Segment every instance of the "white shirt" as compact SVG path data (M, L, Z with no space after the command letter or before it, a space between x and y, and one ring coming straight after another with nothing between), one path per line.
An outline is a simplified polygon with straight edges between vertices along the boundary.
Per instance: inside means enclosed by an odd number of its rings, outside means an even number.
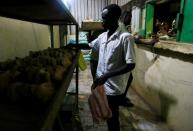
M99 50L99 57L97 71L97 77L99 77L104 74L111 71L116 69L126 64L133 63L135 63L135 57L134 44L134 40L130 33L123 31L119 30L121 29L119 27L116 32L107 40L107 32L102 33L99 37L92 42L91 42L94 48L96 48L96 50ZM106 94L109 95L119 95L123 93L124 93L128 80L130 73L130 72L124 74L112 77L107 80L104 85Z
M98 56L99 58L98 54L99 56L99 44L96 38L95 40L94 40L90 43L89 44L90 47L92 47L91 52L91 60L98 61Z

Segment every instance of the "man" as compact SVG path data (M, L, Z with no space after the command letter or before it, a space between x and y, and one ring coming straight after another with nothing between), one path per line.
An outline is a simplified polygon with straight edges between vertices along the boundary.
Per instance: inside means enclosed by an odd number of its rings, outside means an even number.
M120 19L119 23L119 27L123 28L121 29L129 32L131 32L130 26L131 22L132 15L130 11L124 11L121 16ZM120 104L120 105L128 107L132 107L134 106L133 103L132 104L130 100L127 96L127 93L130 86L133 80L133 76L131 72L130 74L126 88L125 92L123 94L122 93L123 99ZM158 38L156 37L152 37L152 40L148 41L143 41L137 33L136 32L133 36L136 44L147 44L154 45L157 41L158 43Z
M103 26L107 31L103 33L96 39L92 42L91 41L92 48L94 48L99 51L99 55L95 84L98 85L104 85L104 89L107 96L109 107L111 108L112 112L112 118L111 118L107 120L108 130L111 131L120 131L119 118L119 106L122 99L122 95L125 91L125 90L130 73L130 71L134 69L135 65L134 39L133 38L130 33L121 31L118 26L118 21L121 14L121 10L119 6L115 4L111 4L104 8L102 12Z
M130 11L124 11L121 15L119 22L119 28L121 28L121 29L130 33L131 33L131 29L130 27L132 15ZM127 93L130 86L133 80L133 76L131 71L130 74L127 85L125 91L122 95L122 97L123 97L121 102L120 105L122 106L131 107L135 106L133 104L127 96Z

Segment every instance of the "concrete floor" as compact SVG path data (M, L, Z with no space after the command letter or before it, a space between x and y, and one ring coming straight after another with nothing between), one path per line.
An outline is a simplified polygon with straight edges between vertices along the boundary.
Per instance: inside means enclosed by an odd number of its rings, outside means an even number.
M121 131L170 131L169 127L159 119L143 101L132 89L132 87L131 86L127 95L135 106L130 108L126 107L120 107L120 115ZM105 122L98 124L93 123L92 117L88 104L88 97L91 92L90 89L92 82L92 76L91 76L89 64L86 70L84 71L80 71L79 74L79 113L80 119L79 117L82 127L83 131L107 131L107 126ZM69 88L68 92L74 92L75 90L75 80L73 79Z

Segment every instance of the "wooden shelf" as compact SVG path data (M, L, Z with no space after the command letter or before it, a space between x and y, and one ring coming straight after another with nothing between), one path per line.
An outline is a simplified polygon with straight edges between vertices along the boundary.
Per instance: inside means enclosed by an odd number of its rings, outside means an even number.
M82 25L81 30L89 30L87 31L92 30L103 30L102 22L92 21L82 21Z
M72 64L70 69L68 71L67 75L66 75L62 84L58 91L56 93L49 107L48 111L45 116L45 118L43 118L43 123L41 129L41 131L49 131L49 129L51 129L58 112L62 103L63 103L63 99L65 95L71 81L73 74L74 71L78 63L79 53L79 51L73 61L73 64Z
M54 95L52 100L45 106L41 105L38 103L37 105L33 103L34 104L30 105L30 102L25 104L25 106L23 103L5 102L5 101L1 99L0 102L0 130L3 131L14 131L12 130L21 131L51 131L54 123L64 99L65 95L71 81L73 74L74 71L77 66L78 63L79 51L74 59L72 64L70 68L66 73L63 81L61 85L56 91Z
M77 68L77 64L79 55L78 51L75 58L74 57L73 63L68 71L60 88L56 92L51 101L45 108L41 108L41 106L37 105L30 106L30 102L26 105L10 103L7 103L1 100L0 101L0 131L14 131L12 130L19 131L51 131L55 120L61 105L63 101L64 96L68 88L72 78L75 68ZM13 0L15 1L7 0L0 0L0 16L26 21L50 25L76 25L78 30L78 24L74 18L66 7L61 0ZM78 71L76 71L76 85L78 85ZM78 32L76 35L78 36ZM78 94L78 90L76 93ZM78 88L78 86L75 87ZM35 106L35 108L32 107Z
M61 0L13 0L15 1L7 0L1 0L0 3L0 16L22 20L27 21L44 24L54 25L69 24L77 24L76 20L74 18Z

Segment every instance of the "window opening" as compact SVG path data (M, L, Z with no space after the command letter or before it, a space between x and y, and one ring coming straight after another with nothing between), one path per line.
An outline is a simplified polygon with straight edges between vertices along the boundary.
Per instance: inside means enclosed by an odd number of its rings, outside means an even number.
M161 3L156 3L155 5L154 16L153 33L158 35L160 39L165 40L176 40L177 31L176 26L176 19L177 15L180 11L180 0L171 0Z

